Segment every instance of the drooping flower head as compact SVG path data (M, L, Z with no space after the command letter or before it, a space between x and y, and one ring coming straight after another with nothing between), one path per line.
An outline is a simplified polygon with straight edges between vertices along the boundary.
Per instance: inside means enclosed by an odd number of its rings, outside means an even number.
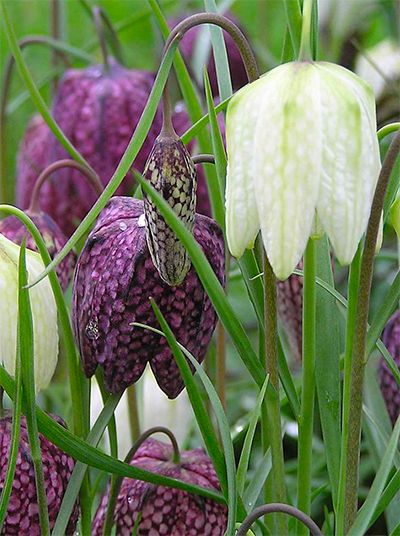
M40 536L41 532L40 527L34 468L29 443L25 417L21 417L21 423L19 447L13 485L7 512L1 534L8 536L19 535L25 535ZM64 453L41 434L39 435L44 477L44 485L46 494L49 518L49 528L53 529L64 495L74 467L74 460ZM3 488L8 462L12 433L12 417L8 414L0 420L0 493ZM68 524L66 532L68 536L74 534L78 516L78 507L76 504ZM65 426L64 422L58 417L52 417L60 424Z
M251 247L260 228L268 258L277 277L282 280L289 276L301 258L309 237L316 213L338 259L343 265L351 262L367 224L380 166L379 148L376 136L375 104L372 89L353 73L339 66L324 62L293 62L279 66L239 91L231 100L227 114L227 140L228 162L226 200L226 222L228 246L233 256L240 257L247 247Z
M108 70L102 65L94 65L84 69L68 69L60 81L54 100L52 111L55 119L66 136L92 167L105 185L113 174L128 144L147 102L154 79L153 73L137 70L128 70L111 58ZM41 208L55 220L67 236L71 234L96 200L96 194L90 185L84 181L79 171L68 169L59 169L44 186L40 201ZM32 124L21 147L18 158L17 191L18 196L17 201L21 208L27 208L34 184L39 173L50 163L69 156L45 124L39 119ZM152 127L133 165L135 169L142 172L153 143L161 127L161 113L157 111ZM133 185L133 174L129 172L118 190L116 194L129 194ZM40 135L42 145L38 146L36 135Z
M117 536L131 534L138 515L142 516L138 525L138 534L150 536L154 535L177 536L189 535L196 536L224 536L227 524L227 507L210 499L192 495L182 490L153 485L148 483L124 477L117 500L114 516ZM209 458L201 448L181 453L179 465L173 462L173 450L171 446L154 439L148 439L142 445L129 464L158 474L171 477L189 483L216 490L220 489L217 476ZM105 493L96 514L92 531L92 536L101 536L108 502L108 493Z
M48 279L48 277L30 289L30 297L33 320L34 344L34 370L35 386L37 391L47 387L53 375L58 360L58 335L57 310L53 292ZM18 312L18 269L20 246L0 234L0 301L2 305L2 313L0 317L0 361L4 366L9 374L14 375L15 369L17 324ZM44 269L44 265L39 254L30 250L26 250L26 265L29 283L37 279Z

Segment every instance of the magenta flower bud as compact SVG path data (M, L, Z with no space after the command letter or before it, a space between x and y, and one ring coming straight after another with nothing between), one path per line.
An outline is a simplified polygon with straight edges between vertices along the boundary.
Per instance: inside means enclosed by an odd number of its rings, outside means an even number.
M137 322L159 328L150 303L151 296L157 303L179 342L191 352L199 362L203 361L216 324L216 314L193 267L179 286L170 286L162 280L152 261L146 241L146 225L144 202L126 197L113 197L103 210L78 259L73 288L73 325L85 372L88 377L93 375L98 365L103 366L106 388L113 393L121 391L138 380L149 362L160 388L171 398L175 398L182 390L184 386L179 370L165 338L131 324ZM194 236L203 250L220 281L224 283L224 247L222 233L218 225L206 216L195 214Z
M383 358L382 358L379 365L379 373L381 390L391 420L394 425L400 413L400 389L396 381ZM400 310L397 310L389 320L383 332L382 339L383 342L393 358L397 366L400 368Z
M190 494L186 491L159 486L124 477L118 496L114 516L117 536L131 535L138 515L142 516L138 525L138 533L142 536L181 536L185 535L198 536L224 536L227 524L227 507L210 499ZM173 447L153 439L147 439L137 451L130 464L155 473L214 490L220 490L218 479L210 459L201 448L181 453L178 465L173 462ZM96 514L92 530L92 536L101 536L108 502L108 493L103 497Z
M32 536L37 536L41 534L33 463L31 457L25 417L21 417L21 423L19 448L12 490L2 533L7 536L28 534ZM39 434L44 476L44 483L47 500L50 530L53 529L66 488L74 468L74 460L64 453L41 434ZM8 414L0 420L0 495L3 488L8 461L11 438L12 422L11 416ZM69 522L66 534L73 535L78 517L78 507L76 504ZM58 417L53 418L65 427L64 422Z
M146 105L155 76L150 72L126 69L110 58L110 67L107 71L101 64L84 69L71 69L66 72L60 82L53 106L53 115L59 126L67 137L100 177L105 186L117 167ZM43 189L41 196L41 208L53 217L65 233L69 236L89 210L96 200L96 193L77 170L61 169L54 173ZM133 165L138 171L142 172L149 153L161 126L161 114L157 112L151 129ZM68 158L68 154L46 127L47 135L41 133L45 140L45 166L57 160ZM20 153L19 160L24 162L17 177L18 193L30 187L32 168L41 167L32 159L35 166L26 164L27 156ZM133 174L129 171L116 194L129 194L133 187ZM21 203L28 196L24 193L18 195L18 202L23 208L27 206ZM34 143L30 135L21 148L25 151L28 144ZM36 156L38 151L28 150Z
M233 90L236 90L247 84L248 80L243 62L240 55L239 51L232 38L228 33L224 31L224 36L230 70ZM196 39L201 28L200 26L196 26L186 33L179 44L179 50L189 67L192 62L195 49ZM211 46L207 65L210 84L214 95L219 94L218 87L216 69ZM172 29L186 17L178 17L169 20L169 27ZM236 18L228 11L224 16L241 28Z
M67 238L59 227L49 215L41 211L37 212L32 212L28 210L26 213L32 220L40 232L43 238L51 258L55 257L65 244L67 242ZM34 251L37 251L36 243L23 223L17 218L12 215L0 221L0 233L20 246L24 238L26 238L26 247ZM65 291L71 279L75 265L76 257L72 250L58 266L56 270L63 291Z

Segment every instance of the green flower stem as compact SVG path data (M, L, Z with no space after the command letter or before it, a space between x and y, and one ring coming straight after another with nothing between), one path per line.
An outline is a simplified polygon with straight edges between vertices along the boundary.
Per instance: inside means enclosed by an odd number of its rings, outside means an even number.
M306 514L310 514L311 502L312 443L314 414L315 380L315 346L316 324L316 296L315 277L316 273L315 264L315 246L312 237L308 242L304 255L303 313L302 362L302 387L300 417L299 421L297 486L298 492L298 508ZM297 533L301 535L307 535L307 529L299 523Z
M357 511L359 467L360 450L364 370L366 359L366 338L368 323L369 304L376 244L382 210L385 196L391 173L400 150L400 132L398 132L392 141L382 166L374 196L366 234L364 250L362 255L359 290L357 304L357 315L355 325L351 367L349 408L351 408L348 421L349 431L346 446L346 462L344 502L344 533L347 533L354 521Z
M126 392L128 405L129 415L130 430L131 434L131 439L132 443L136 441L140 435L140 422L138 409L137 398L138 393L135 385L132 385L127 388Z
M277 345L277 311L276 302L277 298L276 281L270 264L265 253L264 255L264 285L265 289L264 300L265 328L265 339L266 371L269 375L270 381L274 388L274 393L267 393L266 404L268 423L268 435L271 448L273 488L276 502L286 503L285 475L280 412L278 358ZM287 520L282 516L278 516L278 533L283 536L287 533Z
M301 40L298 61L309 61L312 59L311 40L311 30L312 18L313 4L314 0L304 0L303 7L303 14L301 32Z
M288 57L291 56L293 50L294 57L298 57L301 39L302 18L299 0L286 0L284 4L287 22L287 33L284 40L285 59L288 61ZM290 35L290 43L288 38Z

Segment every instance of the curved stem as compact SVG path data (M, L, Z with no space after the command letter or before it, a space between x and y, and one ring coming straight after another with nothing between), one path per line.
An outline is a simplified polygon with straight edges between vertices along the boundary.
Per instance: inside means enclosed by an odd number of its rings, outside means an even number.
M400 122L395 122L386 125L382 127L382 128L378 130L377 135L379 142L381 142L384 138L390 134L400 130Z
M172 122L172 108L170 99L169 94L169 85L168 80L163 91L162 97L163 109L163 119L162 128L160 134L162 136L176 139L180 138L177 135Z
M75 169L81 172L91 185L98 195L101 195L104 189L103 185L98 175L85 166L73 160L67 159L62 159L51 164L41 172L34 186L28 211L36 213L40 210L39 205L39 193L44 182L56 171L61 168L67 167Z
M357 510L360 442L361 436L362 402L366 346L366 339L369 304L376 244L382 210L386 191L393 168L400 150L400 132L398 132L392 141L381 169L374 196L366 234L364 250L362 257L358 299L351 367L350 394L349 405L351 409L349 416L349 433L346 448L346 472L344 526L346 534L354 521Z
M2 89L0 100L0 158L1 164L0 169L1 185L0 198L2 202L7 202L9 194L6 183L7 177L7 166L6 137L5 133L6 123L6 106L9 94L13 70L15 64L14 55L9 55L6 61L3 80ZM56 48L46 36L29 36L18 41L18 46L22 49L31 44L40 44ZM70 65L64 53L60 52L60 56L67 65Z
M104 68L106 72L109 71L110 64L109 64L107 48L105 35L104 31L104 27L101 9L98 6L94 6L92 10L93 20L97 33L101 50Z
M198 155L192 156L192 160L195 165L206 163L215 164L215 159L214 155L210 154L200 154Z
M162 433L168 436L172 444L174 453L173 455L172 462L179 465L180 459L180 454L177 441L173 433L167 428L160 426L151 428L142 434L129 451L124 460L128 464L144 442L146 440L152 435L156 433ZM108 536L112 531L114 512L119 492L123 479L122 477L118 477L115 481L115 485L111 488L110 493L105 521L103 527L103 536Z
M267 504L254 509L246 518L241 525L236 534L236 536L246 536L247 532L255 521L262 516L271 513L283 513L296 518L310 530L312 536L322 536L322 533L317 525L310 517L291 505L280 503L270 503L272 504Z
M259 78L259 73L257 63L253 52L246 38L239 28L231 21L225 17L214 13L199 13L186 18L173 28L165 44L163 54L164 55L169 48L172 42L181 40L187 31L196 26L203 24L212 24L220 27L224 30L229 33L239 50L244 64L249 81L251 82Z

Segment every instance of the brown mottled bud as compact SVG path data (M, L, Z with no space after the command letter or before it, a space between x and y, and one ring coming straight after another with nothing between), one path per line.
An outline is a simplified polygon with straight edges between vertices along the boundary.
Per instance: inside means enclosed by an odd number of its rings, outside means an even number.
M184 145L177 136L166 136L161 134L157 139L151 152L144 171L144 176L156 190L169 204L190 232L194 229L197 177L195 168L189 153ZM173 231L167 224L154 203L144 194L144 203L146 223L146 237L152 260L161 278L172 287L182 283L190 269L191 263L185 248Z

